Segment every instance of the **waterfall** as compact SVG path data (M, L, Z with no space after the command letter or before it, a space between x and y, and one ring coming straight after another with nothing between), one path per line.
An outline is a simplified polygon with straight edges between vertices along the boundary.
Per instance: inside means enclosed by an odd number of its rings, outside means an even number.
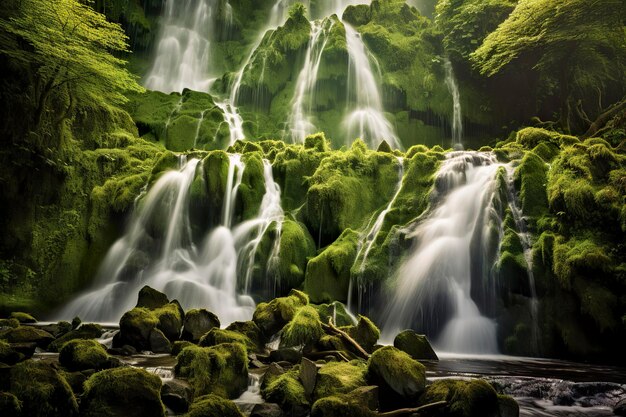
M234 219L235 203L245 167L240 155L232 154L230 158L220 224L211 230L198 245L193 240L189 213L191 185L198 173L203 171L202 163L197 159L183 160L181 169L164 173L139 202L125 235L112 246L102 264L94 288L71 302L58 314L58 318L67 319L77 315L86 321L111 322L119 320L122 314L135 306L138 292L145 284L167 294L170 299L177 299L184 309L197 308L208 308L220 317L221 323L226 324L234 321L250 319L255 306L254 301L248 295L237 293L238 277L243 273L239 268L240 256L248 256L251 243L259 239L272 221L282 222L282 210L280 206L280 189L273 180L269 163L265 162L266 190L259 215L255 218L231 227Z
M311 120L311 114L315 89L317 82L317 77L322 55L328 39L328 35L334 23L329 18L322 21L315 21L311 23L312 28L303 66L298 77L292 101L292 110L288 122L288 135L293 143L303 143L306 136L315 132L316 129Z
M361 138L372 148L376 148L382 140L386 140L392 148L401 148L401 145L392 125L385 117L377 82L371 67L366 48L359 33L348 24L344 22L349 59L348 100L347 113L343 122L349 142L357 138Z
M212 70L210 52L211 44L215 42L216 26L221 13L226 26L232 23L232 12L228 2L222 11L214 1L208 0L166 0L164 6L164 15L157 39L155 56L153 64L146 78L145 87L149 89L161 91L166 93L179 92L186 88L198 91L208 91L210 83L209 75Z
M412 252L399 268L391 300L385 312L384 337L390 337L400 330L413 327L432 336L439 336L435 343L438 348L446 351L470 353L497 353L496 328L494 321L482 315L478 307L471 297L472 263L480 261L472 258L470 246L477 240L481 248L488 241L490 208L496 191L496 173L500 165L492 154L473 152L451 152L443 163L436 177L436 202L424 221L418 224L413 233L416 243Z
M445 56L444 60L445 78L445 82L453 100L452 117L452 146L456 149L462 149L463 126L462 123L462 110L460 100L460 95L457 82L454 74L452 65L449 59Z
M398 179L395 193L384 210L381 211L373 223L371 219L359 241L357 254L355 258L354 265L360 262L359 270L356 276L357 284L357 312L361 312L363 305L363 295L365 290L361 279L364 271L369 254L383 225L386 216L393 206L402 188L402 183L404 176L404 162L403 158L398 157ZM353 284L354 278L351 278L349 285L347 300L348 300L348 310L353 312L352 299Z

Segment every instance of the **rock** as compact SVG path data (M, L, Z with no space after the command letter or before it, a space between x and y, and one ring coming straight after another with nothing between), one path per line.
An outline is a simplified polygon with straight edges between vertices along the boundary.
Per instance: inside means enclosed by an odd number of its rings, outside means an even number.
M297 417L306 416L309 412L309 402L306 396L305 390L299 379L299 365L297 365L289 371L276 375L277 368L271 372L266 373L261 387L262 393L266 401L278 404L286 415Z
M10 393L0 392L0 415L5 416L18 417L22 415L22 408L20 403L16 396Z
M258 304L253 316L253 320L262 332L264 336L268 339L284 327L294 316L298 308L302 307L308 304L308 297L303 293L296 290L292 290L289 296L276 298L268 303L262 303Z
M189 412L184 416L189 417L243 417L243 416L235 404L231 401L218 396L217 395L209 394L198 398L190 405Z
M358 417L375 417L376 414L360 404L353 401L347 396L343 395L339 395L322 398L315 402L311 411L311 417L337 417L341 416Z
M157 326L170 341L178 340L180 337L185 315L182 308L177 300L173 300L173 301L160 308L153 310L154 315L155 314L159 321Z
M284 415L279 405L272 403L264 403L260 404L255 404L253 408L249 417L283 417Z
M110 364L108 355L105 349L101 344L94 340L77 339L68 342L63 345L59 354L59 363L70 371L80 371L88 369L92 369L99 370L108 368Z
M82 323L81 318L77 316L72 319L71 324L73 330L77 329Z
M498 401L499 417L519 417L519 410L520 412L519 406L515 399L507 395L498 395Z
M372 352L375 344L380 336L380 331L374 323L367 317L360 315L359 314L356 326L350 326L344 329L356 341L368 352Z
M16 328L20 326L20 322L16 319L12 318L8 319L0 319L0 331L5 330L11 328Z
M37 344L33 342L27 342L25 343L11 343L10 345L12 349L22 354L26 358L31 358L34 354L37 347Z
M120 326L119 341L113 340L117 343L128 344L139 350L150 350L149 337L152 329L156 327L158 323L158 319L151 311L146 308L134 308L124 314L120 320Z
M472 380L464 380L441 379L433 382L426 390L420 398L419 403L424 404L440 401L446 401L447 403L442 411L446 416L453 417L498 417L500 412L500 402L498 396L493 387L483 380L478 379ZM505 411L509 410L507 407Z
M85 383L85 391L81 401L81 416L97 416L124 417L128 416L139 417L154 417L165 416L165 408L160 398L161 382L159 377L142 369L130 367L121 367L94 373Z
M96 370L90 369L89 370L72 372L64 372L62 373L64 377L67 381L75 395L78 396L82 395L84 391L84 384L87 380Z
M626 417L626 398L624 398L619 401L618 401L613 410L613 413L618 416L625 417Z
M25 356L16 350L8 343L0 340L0 362L9 365L13 365L25 358Z
M302 353L300 351L290 348L283 348L271 351L269 357L272 362L279 362L283 361L288 362L292 364L297 364L301 361L302 357Z
M27 313L21 312L12 312L9 317L17 320L22 324L30 324L37 323L37 321L34 317Z
M186 312L182 333L182 339L197 343L203 335L210 331L213 328L220 328L220 323L218 317L211 312L205 309L193 309Z
M194 345L184 348L177 357L177 363L175 367L175 376L187 378L193 388L195 397L208 394L216 394L230 399L238 398L248 388L248 361L245 346L238 343L225 343L212 347L199 347Z
M61 322L40 327L40 329L51 333L56 339L72 330L72 327L70 323L66 321L59 321Z
M62 348L65 343L71 340L81 339L85 340L94 339L99 339L104 332L103 328L99 325L94 323L86 323L81 325L76 329L70 331L66 333L62 336L58 338L52 343L50 344L49 349L50 351L57 352Z
M380 388L380 399L383 407L409 399L414 398L424 391L425 385L425 369L423 365L395 347L387 346L376 350L371 356L368 363L367 378L371 385L378 385Z
M162 331L157 328L153 328L150 333L149 340L150 350L155 353L170 353L172 349L168 338L164 335Z
M283 347L310 346L318 342L324 333L322 329L320 318L318 312L311 306L306 306L299 308L290 322L283 328L280 345Z
M191 342L187 341L177 341L172 344L171 354L172 356L176 356L186 347L195 345Z
M191 400L193 396L193 391L189 384L185 381L174 379L164 381L161 390L161 398L164 404L173 411L177 413L183 413L188 411Z
M305 390L307 398L310 398L314 391L318 372L318 369L315 363L306 358L302 358L300 365L300 372L299 377L302 384Z
M40 361L27 360L16 365L10 370L10 393L16 396L21 403L23 416L34 417L49 417L78 416L78 407L76 399L67 381L53 365Z
M46 331L29 326L20 326L20 327L8 329L0 332L0 340L5 340L10 343L35 343L39 348L46 349L54 340L54 336L47 332Z
M249 351L257 351L257 346L248 337L238 332L217 328L213 328L201 338L198 344L199 346L208 347L217 345L223 343L239 343L245 345Z
M165 294L158 291L148 286L144 286L139 292L136 307L143 307L152 310L163 307L169 303L169 300Z
M314 394L314 399L319 399L339 394L345 394L367 384L366 378L367 366L363 361L358 360L354 360L350 362L331 362L324 365L319 369Z
M116 348L112 348L108 350L108 353L113 355L126 356L130 356L135 355L137 354L137 350L132 346L128 345L123 345L122 347Z
M375 411L379 408L379 390L378 386L371 385L373 386L366 386L360 387L348 393L347 396L352 399L356 402L363 406Z
M345 309L345 305L337 301L332 302L334 303L327 304L311 305L319 312L320 319L324 324L328 323L329 319L332 318L336 326L350 326L355 324L353 319Z
M394 340L394 346L400 350L410 355L413 359L420 360L438 360L438 357L429 342L425 335L421 335L412 330L404 330L397 335Z
M252 321L247 321L243 322L239 321L240 322L234 322L227 326L225 330L233 331L237 332L246 336L252 343L255 347L254 351L260 351L264 350L266 340L263 335L259 327Z

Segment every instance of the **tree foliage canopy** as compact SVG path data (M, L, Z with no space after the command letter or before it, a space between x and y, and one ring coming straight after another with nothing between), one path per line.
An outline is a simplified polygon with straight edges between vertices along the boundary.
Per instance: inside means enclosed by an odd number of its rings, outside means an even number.
M119 24L109 23L104 16L93 9L90 1L82 2L75 0L19 0L12 15L0 19L0 52L27 69L35 85L33 97L40 115L49 97L54 94L67 92L70 104L76 101L86 103L96 101L117 104L123 103L127 100L123 92L143 90L136 82L136 77L126 70L124 60L113 54L128 53L127 38Z

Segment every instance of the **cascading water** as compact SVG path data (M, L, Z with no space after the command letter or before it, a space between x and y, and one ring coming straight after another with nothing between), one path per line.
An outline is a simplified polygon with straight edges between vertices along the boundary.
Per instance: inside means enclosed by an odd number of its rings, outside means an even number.
M292 102L292 111L289 118L288 125L288 135L293 143L303 143L306 136L315 132L315 126L311 120L311 113L318 72L322 57L323 52L327 42L329 33L333 25L333 21L326 18L325 20L312 22L312 27L303 67L298 77Z
M486 245L489 238L489 223L490 209L496 190L496 173L500 165L492 154L472 152L451 152L443 163L436 177L436 195L438 202L424 221L419 224L411 235L415 237L416 245L412 253L398 270L391 301L385 312L384 337L393 337L399 330L412 327L429 335L438 335L436 346L445 351L469 353L497 353L496 328L494 321L482 315L478 307L471 297L472 265L475 261L471 255L472 242L478 241L479 247Z
M101 267L95 289L79 297L70 303L58 314L59 318L67 319L79 315L83 320L103 322L117 321L124 312L134 307L138 291L146 284L167 294L170 299L177 299L185 309L194 308L208 308L220 317L223 325L238 320L247 320L251 317L255 304L249 296L238 294L239 256L247 255L250 242L260 238L262 226L271 221L278 221L282 215L280 207L280 190L271 176L271 166L266 162L266 191L259 216L231 228L234 217L237 192L242 180L244 165L239 154L229 155L230 161L220 224L212 230L198 247L193 240L189 213L191 185L198 171L202 170L201 162L195 159L185 162L180 170L165 172L139 203L126 234L112 246Z
M359 264L359 271L356 277L357 283L357 312L361 312L363 304L363 297L365 290L361 279L366 265L369 254L383 225L386 216L393 206L402 188L402 184L404 176L404 159L399 157L398 160L398 180L395 193L384 210L381 211L372 224L372 219L365 229L366 231L361 237L359 242L357 256L356 254L354 265ZM348 297L348 310L353 312L352 297L353 285L354 277L349 282Z
M146 88L167 93L174 92L180 92L185 88L200 91L208 91L210 83L211 68L210 49L215 37L217 19L221 18L227 27L232 21L232 12L229 14L230 6L227 2L226 7L221 11L216 2L209 0L166 0L164 6L164 15L158 37L154 62L145 82ZM223 12L223 16L218 15Z
M392 148L401 148L401 145L392 125L385 117L376 79L371 67L366 48L359 33L348 24L344 22L349 59L348 100L347 113L343 122L349 141L359 137L366 142L371 148L375 148L382 140L386 140Z
M446 57L444 58L445 80L446 85L451 95L453 101L451 131L452 129L452 146L456 149L462 149L463 124L462 123L462 111L458 86L450 60Z

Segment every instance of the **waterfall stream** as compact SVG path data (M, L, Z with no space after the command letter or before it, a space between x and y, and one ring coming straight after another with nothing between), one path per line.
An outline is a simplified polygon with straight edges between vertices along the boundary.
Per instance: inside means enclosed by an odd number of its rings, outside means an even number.
M462 149L463 126L462 121L462 110L460 100L460 95L458 86L450 60L446 57L444 58L445 80L446 85L451 95L453 102L451 127L452 133L452 146L456 149Z
M170 299L177 299L185 310L192 308L208 308L220 317L222 324L250 319L256 303L244 292L238 291L238 277L250 274L258 244L272 222L276 222L279 236L283 213L280 204L280 189L273 179L270 162L264 162L265 192L258 216L233 226L236 198L245 167L240 155L231 154L220 224L208 232L199 244L194 243L189 214L191 184L202 169L202 162L197 159L181 160L181 169L165 172L139 202L126 234L113 245L103 262L94 288L71 302L57 315L61 320L77 316L86 321L111 322L119 320L123 313L134 307L141 287L148 285L167 294Z

